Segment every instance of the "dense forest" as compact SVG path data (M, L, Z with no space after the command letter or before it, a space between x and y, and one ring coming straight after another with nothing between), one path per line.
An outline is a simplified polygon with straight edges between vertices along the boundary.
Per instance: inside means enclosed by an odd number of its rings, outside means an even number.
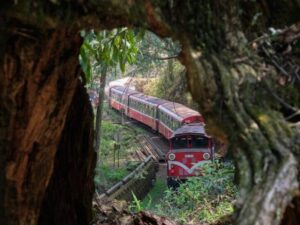
M165 202L159 204L165 215L172 217L179 214L183 220L172 221L145 211L151 209L151 204L134 198L133 211L124 213L126 217L133 218L129 224L174 224L178 222L193 224L189 214L185 216L176 211L167 211L169 205L180 206L190 201L198 205L206 204L212 210L196 209L203 224L217 224L208 217L230 207L225 217L216 223L247 225L254 224L297 224L300 213L299 176L300 162L300 60L300 3L295 0L274 0L176 1L135 0L117 1L68 0L30 1L19 0L0 3L0 50L0 224L7 225L63 224L82 225L89 224L96 218L92 202L97 194L108 180L102 176L106 169L114 182L126 173L116 166L127 154L114 161L114 172L104 161L110 157L108 149L116 149L115 144L122 144L124 149L135 148L131 138L142 132L127 126L114 124L117 116L106 108L104 98L105 84L122 76L135 77L136 88L144 93L184 104L200 112L205 117L209 133L228 148L229 164L214 164L198 182L194 180L182 187L184 194L174 200L171 192L167 190ZM199 190L205 193L205 184L211 184L212 190L222 187L227 194L220 197L222 204L218 211L215 207L215 193L199 196L195 194ZM118 209L122 203L114 203L111 218L124 217ZM92 91L96 93L97 107L93 108L90 100ZM108 202L97 203L98 208L108 207ZM120 143L115 134L120 133L123 137ZM113 220L105 224L122 224Z

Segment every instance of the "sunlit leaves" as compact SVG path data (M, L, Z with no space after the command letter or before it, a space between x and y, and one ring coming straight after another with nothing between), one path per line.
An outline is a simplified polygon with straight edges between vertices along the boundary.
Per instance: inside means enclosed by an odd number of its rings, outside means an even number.
M157 206L156 212L159 214L166 215L185 224L201 224L212 223L217 224L225 216L233 212L233 200L237 197L238 193L237 187L233 184L234 174L234 167L231 162L221 163L216 161L213 163L208 163L202 167L202 172L204 176L190 178L187 182L181 184L176 192L169 190L164 193L164 197Z
M119 66L124 74L125 70L126 63L133 64L136 62L136 56L138 52L137 44L140 39L143 35L143 32L126 28L120 28L109 31L105 31L97 32L93 31L87 32L81 32L85 39L80 52L80 62L85 73L87 78L88 82L92 79L93 71L97 66L106 67L112 67Z

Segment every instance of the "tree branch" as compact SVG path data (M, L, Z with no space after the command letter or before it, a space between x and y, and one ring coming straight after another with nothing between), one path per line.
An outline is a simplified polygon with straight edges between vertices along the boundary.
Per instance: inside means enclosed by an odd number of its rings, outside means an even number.
M273 97L281 104L286 108L293 111L295 113L299 112L300 110L297 108L293 106L292 106L289 104L283 99L276 94L270 87L265 80L264 84L265 83L266 88Z

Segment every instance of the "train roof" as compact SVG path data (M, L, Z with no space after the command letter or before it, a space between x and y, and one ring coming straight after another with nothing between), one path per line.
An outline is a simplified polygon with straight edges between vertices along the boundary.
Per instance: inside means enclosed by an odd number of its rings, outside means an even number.
M182 135L187 134L202 135L207 136L206 132L205 131L205 124L203 123L192 123L190 124L186 124L182 126L173 132L173 136L172 134L171 138Z
M173 102L169 102L160 106L159 108L163 111L172 115L172 114L174 115L175 113L176 117L179 117L183 119L186 118L193 116L201 116L201 114L200 113L185 106L181 104Z
M150 96L151 98L150 97L147 101L151 102L152 103L157 105L161 105L167 103L169 103L169 101L162 99Z
M139 94L137 94L133 96L130 97L133 99L137 99L135 100L141 101L147 104L154 105L156 106L159 105L169 102L169 101L162 99L157 98L152 96L145 95L141 93Z
M127 87L121 86L112 86L111 89L115 90L120 93L123 94L129 95L132 94L141 94L141 93L135 90L133 90Z

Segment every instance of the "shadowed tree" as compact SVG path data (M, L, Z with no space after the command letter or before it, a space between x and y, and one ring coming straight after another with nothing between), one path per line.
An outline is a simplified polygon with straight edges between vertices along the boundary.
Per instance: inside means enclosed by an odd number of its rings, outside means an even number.
M287 209L285 224L297 224L298 220L291 220L299 208L299 136L299 117L293 115L299 111L299 84L297 69L299 58L299 49L297 42L299 35L299 25L271 37L269 42L273 45L266 45L264 41L249 42L263 33L270 27L280 28L300 21L299 4L297 0L287 1L239 1L235 0L215 1L141 1L127 0L126 4L122 1L14 1L1 4L1 45L2 52L0 74L1 79L0 112L0 141L1 145L0 158L0 224L37 224L38 217L48 213L58 215L58 209L43 208L47 203L48 196L58 194L56 189L48 189L49 180L57 173L58 167L54 167L54 161L62 160L57 153L58 144L62 137L67 112L70 107L80 72L77 59L81 41L78 31L82 29L99 29L126 26L141 26L150 30L163 37L168 36L180 41L182 45L180 60L186 66L189 89L208 122L218 124L220 128L227 136L236 165L241 194L236 206L235 220L237 224L280 224L287 206L294 200L295 207ZM87 224L89 219L88 203L82 205L83 200L90 199L91 188L87 193L66 208L73 212L68 218L61 217L61 224ZM91 163L88 161L80 167L67 166L69 171L83 171L79 169L90 167ZM280 64L287 59L287 52L292 56L292 65L289 69ZM78 217L79 212L83 212L82 208L86 209L85 217ZM65 188L71 190L70 183L66 181ZM57 203L63 201L58 198Z

